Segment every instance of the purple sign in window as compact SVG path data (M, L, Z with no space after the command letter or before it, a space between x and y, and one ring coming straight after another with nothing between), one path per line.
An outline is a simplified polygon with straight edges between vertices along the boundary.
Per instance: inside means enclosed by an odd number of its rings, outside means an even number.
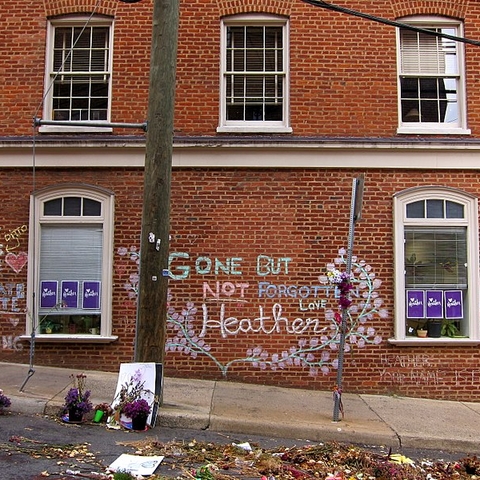
M426 293L426 318L443 318L443 291L439 290L427 290Z
M84 281L83 284L83 305L82 305L84 309L100 309L100 281Z
M445 318L450 319L459 319L463 318L463 295L461 290L450 290L444 292L445 312Z
M79 281L62 281L61 286L61 294L63 303L65 307L70 308L78 308L78 303Z
M425 300L424 302L425 292L422 290L407 290L406 294L407 308L407 318L425 318Z
M40 308L52 308L57 305L58 285L58 281L41 281L41 289Z

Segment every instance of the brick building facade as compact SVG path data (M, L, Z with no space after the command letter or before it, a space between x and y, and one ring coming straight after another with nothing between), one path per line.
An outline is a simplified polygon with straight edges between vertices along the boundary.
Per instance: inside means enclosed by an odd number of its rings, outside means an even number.
M347 391L478 401L480 327L479 316L478 154L480 149L480 94L476 83L480 60L480 5L474 1L421 0L339 1L334 5L371 15L369 19L295 0L200 0L181 3L175 110L169 274L169 306L165 363L166 375L231 380L316 389L331 389L335 383L339 341L338 300L326 272L345 269L353 178L365 175L362 217L355 230L352 304L349 311L342 382ZM152 0L129 4L114 0L42 1L8 5L10 15L0 21L0 35L6 48L0 61L5 80L1 98L3 129L0 139L0 180L3 211L0 227L0 361L29 363L32 327L35 331L35 360L37 364L117 371L119 363L133 360L146 134L142 130L108 126L117 123L141 124L146 120L149 82ZM417 329L430 323L430 337L419 338ZM63 122L33 127L33 118ZM433 333L434 319L444 327L438 334ZM91 121L91 127L76 125L75 121ZM397 28L379 20L400 21Z

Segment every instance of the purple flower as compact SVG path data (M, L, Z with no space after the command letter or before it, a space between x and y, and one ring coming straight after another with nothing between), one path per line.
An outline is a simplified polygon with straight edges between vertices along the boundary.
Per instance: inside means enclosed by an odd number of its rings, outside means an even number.
M129 402L124 405L122 409L122 413L128 417L134 419L140 417L147 417L150 412L150 406L145 399L141 399Z
M7 408L11 406L11 401L8 397L3 394L0 394L0 410L4 408Z
M86 377L84 374L80 374L75 377L71 376L74 378L74 386L70 388L65 397L65 402L64 406L65 410L74 410L79 413L83 414L87 413L92 410L93 406L90 400L90 396L91 394L90 390L85 390L85 381Z

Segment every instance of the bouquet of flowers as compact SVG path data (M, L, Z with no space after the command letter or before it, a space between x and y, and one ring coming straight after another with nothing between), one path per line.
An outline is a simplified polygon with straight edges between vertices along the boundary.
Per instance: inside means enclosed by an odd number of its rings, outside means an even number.
M69 415L82 418L83 415L91 411L93 407L90 399L91 391L86 389L86 374L79 374L75 376L72 375L73 383L73 387L69 389L68 393L65 397L64 409L68 411Z
M126 416L132 418L132 420L137 418L144 417L146 418L149 415L151 408L147 401L144 399L140 399L132 402L126 403L123 408L122 411Z
M138 370L131 376L129 380L122 384L113 402L114 415L110 419L110 425L118 424L122 425L121 414L132 419L142 417L148 417L151 407L149 403L145 398L153 397L153 393L149 389L145 388L145 382L142 378L142 373Z
M350 292L353 287L350 274L345 272L341 272L336 269L332 269L327 272L327 277L330 283L336 286L338 290L339 294L339 301L338 299L339 306L343 311L349 308L352 302L350 296Z
M7 396L3 394L3 390L0 389L0 413L2 413L4 409L10 407L11 405L11 401Z

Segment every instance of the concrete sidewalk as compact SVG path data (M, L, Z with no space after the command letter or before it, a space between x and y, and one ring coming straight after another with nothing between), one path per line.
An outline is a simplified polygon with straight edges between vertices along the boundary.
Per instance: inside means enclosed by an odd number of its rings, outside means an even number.
M168 427L197 429L315 441L333 441L372 445L381 445L394 448L418 448L439 449L469 455L480 454L480 404L472 403L344 393L342 397L346 417L338 422L333 422L333 401L331 392L302 390L219 381L188 380L166 377L164 381L164 403L160 410L156 428ZM11 411L32 414L56 415L63 404L65 394L71 385L70 375L81 372L63 368L35 366L35 372L25 384L22 393L20 389L30 371L28 365L0 363L0 387L12 401ZM93 404L104 402L112 403L118 374L86 370L88 388L92 391Z

